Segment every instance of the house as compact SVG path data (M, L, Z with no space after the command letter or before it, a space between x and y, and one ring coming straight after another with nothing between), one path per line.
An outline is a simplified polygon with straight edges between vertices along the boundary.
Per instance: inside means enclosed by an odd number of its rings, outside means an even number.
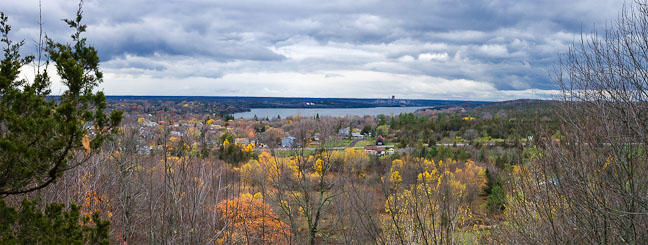
M547 181L543 181L539 183L539 185L543 185L548 184L557 185L559 184L559 180L556 178L552 178Z
M364 139L370 139L372 137L372 133L370 132L363 134Z
M85 122L84 125L85 130L92 130L93 128L93 123L91 122Z
M246 145L250 144L250 143L249 139L245 138L236 138L235 141L235 143L240 144Z
M376 145L384 145L384 141L385 141L383 137L379 135L376 140Z
M364 147L365 152L366 152L369 154L374 155L385 156L385 147L379 147L375 145L369 145Z
M149 127L153 127L158 126L158 123L148 120L145 120L143 124L144 126Z
M351 139L363 139L363 137L360 133L356 133L360 131L361 130L354 128L352 129L349 127L345 128L341 128L338 132L338 138L348 138L351 133Z
M283 138L282 138L281 142L281 146L285 148L292 147L296 145L295 142L296 138L291 136Z
M343 139L348 138L350 130L350 128L346 127L348 128L343 128L339 129L338 133L338 137L339 139Z
M152 146L146 145L139 145L139 143L136 147L136 150L139 155L150 155L153 148Z
M353 132L352 135L352 139L362 139L365 137L361 134L356 132Z
M393 148L390 148L387 152L387 154L392 155L396 152L395 151Z

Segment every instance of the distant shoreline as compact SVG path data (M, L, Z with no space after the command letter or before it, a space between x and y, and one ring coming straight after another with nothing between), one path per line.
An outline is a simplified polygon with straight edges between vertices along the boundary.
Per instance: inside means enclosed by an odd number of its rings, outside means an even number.
M485 101L445 100L417 99L400 99L392 98L388 99L348 98L319 98L297 97L253 97L231 96L153 96L131 95L108 95L106 99L108 110L122 110L126 112L140 111L162 113L170 112L175 114L194 113L205 113L222 116L248 112L257 109L283 109L306 110L317 109L321 110L332 109L361 109L372 110L378 108L395 108L387 111L395 111L399 108L405 108L420 107L419 112L429 108L434 111L452 108L471 108L489 105L501 105L531 102L541 102L545 100L521 99L495 102ZM53 100L59 100L61 96L48 96Z
M466 104L475 105L488 104L494 102L480 101L442 100L412 99L405 99L365 98L319 98L297 97L249 97L227 96L123 96L113 96L105 96L109 102L120 101L146 100L149 101L171 101L175 102L190 101L195 101L207 103L216 103L238 105L242 107L243 111L250 111L250 109L273 108L302 109L310 108L327 109L337 108L341 109L348 108L366 108L389 107L417 107Z
M397 115L403 113L412 113L419 110L428 108L430 107L419 107L421 106L407 107L402 106L400 107L384 107L362 108L254 108L246 112L238 112L231 115L235 118L243 118L247 119L258 118L266 118L270 119L279 117L283 118L287 118L291 116L299 115L303 117L319 117L364 116L377 116L381 114L388 115Z

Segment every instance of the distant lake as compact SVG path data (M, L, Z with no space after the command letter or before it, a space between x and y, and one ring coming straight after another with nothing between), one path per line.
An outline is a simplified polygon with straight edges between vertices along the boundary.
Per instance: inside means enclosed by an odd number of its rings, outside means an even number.
M419 109L431 107L377 107L373 108L261 108L253 109L249 112L243 112L232 114L236 118L243 118L248 119L252 118L256 115L259 119L268 117L270 119L276 118L279 114L283 119L289 116L298 115L305 117L313 117L318 114L322 117L327 116L331 117L350 116L363 116L367 115L372 116L376 116L381 114L390 115L392 114L397 115L401 113L411 113Z

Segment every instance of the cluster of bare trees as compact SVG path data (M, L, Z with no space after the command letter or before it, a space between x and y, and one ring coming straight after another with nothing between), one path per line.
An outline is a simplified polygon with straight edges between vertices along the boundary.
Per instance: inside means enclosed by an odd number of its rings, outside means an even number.
M592 243L615 244L624 243L639 244L648 242L648 158L647 153L648 136L648 5L642 0L624 8L617 21L611 23L602 33L594 33L582 36L563 57L554 78L563 87L557 112L564 137L556 138L546 134L541 141L542 152L536 158L535 164L521 169L520 174L513 177L507 215L510 225L504 226L494 239L500 242L551 243Z
M103 217L111 221L111 238L114 242L139 243L199 244L217 241L225 224L215 207L221 202L237 195L237 176L229 165L222 162L196 157L195 150L190 147L179 156L169 156L173 149L165 148L157 154L149 155L138 154L138 141L145 137L154 137L169 138L166 129L162 128L155 135L143 136L137 128L124 127L113 142L108 143L85 164L67 171L60 181L45 189L29 194L32 198L36 198L44 203L56 202L81 204L83 213L90 214L95 211L99 211ZM185 137L181 140L190 145L191 140ZM24 196L15 196L15 202Z

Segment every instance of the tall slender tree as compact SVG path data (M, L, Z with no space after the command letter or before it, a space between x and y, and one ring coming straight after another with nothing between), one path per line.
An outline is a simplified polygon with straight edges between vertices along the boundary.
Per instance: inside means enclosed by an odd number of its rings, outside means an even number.
M63 172L86 161L95 149L99 148L106 139L115 132L122 118L122 111L106 112L106 101L103 92L93 92L102 81L103 75L99 69L99 59L95 48L88 45L82 34L88 27L82 23L82 1L74 19L64 20L74 31L71 43L60 43L46 37L45 48L47 60L43 70L39 70L32 82L19 78L20 70L34 60L34 56L21 57L20 48L24 45L24 41L15 43L10 40L9 35L11 28L6 15L0 12L0 30L4 56L0 64L0 157L0 195L20 194L42 189L57 180ZM50 77L47 68L50 61L53 65L62 82L68 88L59 96L51 96ZM80 157L73 157L78 153Z

